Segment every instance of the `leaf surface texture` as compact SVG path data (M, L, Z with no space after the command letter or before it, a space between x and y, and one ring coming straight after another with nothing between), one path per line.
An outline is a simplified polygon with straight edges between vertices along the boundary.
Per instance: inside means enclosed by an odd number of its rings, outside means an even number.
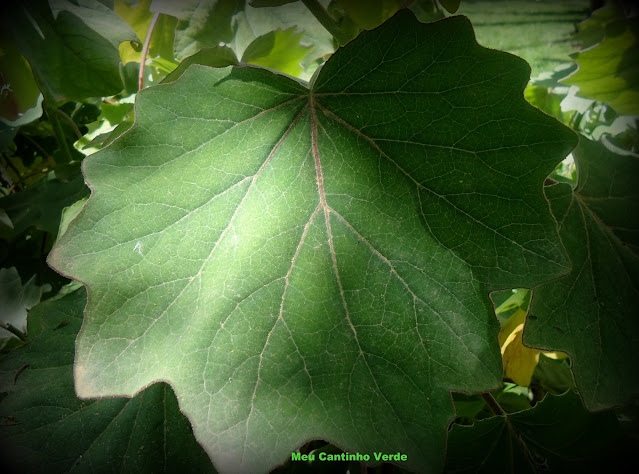
M198 438L220 471L266 472L284 461L304 442L319 437L353 453L407 453L406 468L422 471L442 468L448 424L454 417L449 390L482 391L497 387L502 376L497 323L487 294L493 289L531 286L569 271L542 189L543 180L574 145L574 134L524 101L523 92L530 68L519 58L478 46L467 18L458 17L428 25L418 23L410 12L401 12L378 29L364 33L332 56L309 86L257 67L211 68L193 65L174 82L145 90L138 97L135 126L107 148L85 160L84 172L94 194L50 255L50 263L61 272L85 283L90 291L85 323L77 342L76 389L82 397L132 395L157 380L170 380Z

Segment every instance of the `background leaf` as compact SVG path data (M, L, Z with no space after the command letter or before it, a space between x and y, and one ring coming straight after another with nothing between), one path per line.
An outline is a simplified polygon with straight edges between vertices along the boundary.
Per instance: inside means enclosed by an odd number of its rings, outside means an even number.
M236 29L233 39L229 45L234 50L237 57L242 57L249 46L259 38L277 30L287 30L294 27L296 32L301 33L298 43L293 43L298 52L300 46L310 46L300 63L304 71L298 76L305 80L309 80L316 69L323 61L325 56L332 54L335 48L332 36L309 11L302 2L294 2L277 7L254 8L249 4L236 14L234 21ZM328 4L324 0L322 4Z
M533 408L513 414L476 421L473 426L454 425L449 438L446 472L518 473L546 471L553 472L594 472L623 466L630 458L630 446L612 412L590 414L583 406L578 396L571 390L559 396L549 394Z
M219 46L232 40L234 36L234 28L232 22L233 16L244 7L245 0L185 0L178 2L167 0L152 0L150 11L163 13L177 18L175 49L175 58L179 60L197 53L201 49Z
M308 53L310 46L304 46L299 42L302 36L302 32L296 32L294 26L286 30L276 30L259 37L251 43L244 53L241 61L273 69L295 76L299 76L303 70L301 62Z
M590 42L599 39L597 43L575 54L574 58L580 68L562 82L566 84L579 86L578 96L607 103L619 114L639 115L639 21L636 17L626 18L620 7L610 4L604 11L585 23L587 36L584 40ZM594 31L599 31L599 38L594 37ZM591 21L594 26L588 26Z
M23 192L11 194L0 199L0 206L6 213L12 222L12 228L0 222L0 237L7 239L12 239L19 235L27 229L33 227L55 234L57 233L63 208L88 195L89 191L84 182L83 177L79 173L79 164L74 164L75 176L69 180L59 179L54 171L50 172L43 178Z
M117 42L131 39L132 31L121 18L114 14L102 15L98 24L105 30L95 31L90 22L76 15L87 13L84 9L78 12L73 4L64 1L70 7L53 14L46 0L30 0L25 2L8 4L0 22L4 31L29 62L40 88L46 96L50 94L55 101L72 100L82 100L90 97L114 95L122 90L122 83L119 72L119 64L120 60L117 47ZM122 32L127 34L113 35Z
M40 94L27 61L10 43L0 40L0 121L9 126L16 127L35 120L41 116L42 110L39 100L41 101Z
M639 175L639 160L636 155L619 155L609 151L601 144L582 137L574 153L579 173L579 184L575 190L565 183L545 188L552 210L558 222L561 237L574 266L570 276L540 286L534 290L533 302L524 333L524 343L544 350L560 350L570 355L576 384L587 408L591 410L598 410L625 403L639 388L639 323L635 314L639 296L639 259L636 254L639 231L639 194L633 180L627 177Z
M124 63L132 61L141 62L142 47L147 35L154 14L150 10L151 0L141 0L133 5L129 5L125 0L115 0L114 11L121 17L133 28L139 39L135 48L129 43L124 43L119 46L120 55ZM166 59L173 60L174 56L174 49L175 31L177 24L177 19L168 15L162 14L158 17L149 45L149 57L158 56Z
M37 285L35 279L35 275L28 280L24 285L15 267L0 269L0 327L0 349L6 344L9 339L15 339L14 343L19 341L16 335L5 328L7 324L16 329L21 333L26 335L27 331L27 310L30 309L40 301L42 294L51 290L51 286L47 284L42 286Z
M180 412L177 401L170 387L162 382L145 390L133 399L112 399L97 401L81 401L74 394L72 368L74 356L74 341L82 322L82 314L86 301L86 292L82 288L56 301L41 303L29 313L29 342L5 357L0 363L0 392L6 394L0 403L0 439L2 446L3 466L11 472L25 471L32 472L131 472L212 472L210 461L193 436L188 422Z

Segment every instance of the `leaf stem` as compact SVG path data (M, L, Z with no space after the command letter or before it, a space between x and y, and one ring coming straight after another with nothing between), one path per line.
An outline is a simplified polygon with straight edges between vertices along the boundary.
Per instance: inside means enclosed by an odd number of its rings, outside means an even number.
M144 72L146 59L149 51L151 38L158 20L160 13L156 12L152 18L144 43L143 48L140 66L139 70L138 81L139 90L142 90L143 86Z
M350 39L335 21L335 20L325 9L318 0L302 0L304 4L315 17L330 34L337 40L340 45L345 45Z
M44 104L47 116L53 127L53 131L59 147L60 149L67 158L66 162L71 162L73 159L73 155L69 147L58 115L57 110L54 106L51 106L49 101L45 96Z
M481 395L491 409L495 415L501 416L505 416L506 414L505 412L490 392L485 392L481 394Z
M60 109L55 109L56 112L67 122L74 132L79 141L83 136L79 129L71 117L64 112Z
M24 333L8 322L3 322L0 326L1 327L6 330L10 332L17 337L22 341L25 341L27 337L25 333Z

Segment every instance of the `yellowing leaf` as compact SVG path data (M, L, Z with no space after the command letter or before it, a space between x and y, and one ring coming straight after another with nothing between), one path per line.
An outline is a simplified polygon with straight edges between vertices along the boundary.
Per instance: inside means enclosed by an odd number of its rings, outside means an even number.
M531 381L532 375L539 360L539 355L541 351L523 346L522 337L526 312L519 308L504 324L499 334L499 338L505 375L518 385L525 386L529 386Z

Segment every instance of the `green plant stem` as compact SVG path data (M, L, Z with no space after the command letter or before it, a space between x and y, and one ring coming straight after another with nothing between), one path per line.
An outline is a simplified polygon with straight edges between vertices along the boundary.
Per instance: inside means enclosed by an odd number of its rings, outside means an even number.
M335 21L335 20L323 7L318 0L302 0L304 4L315 17L330 34L337 40L340 45L345 45L350 39L339 26Z
M83 136L79 129L71 117L69 117L66 113L59 109L55 109L55 110L69 125L77 136L78 140L82 138Z
M44 105L47 115L53 127L53 131L59 147L60 149L67 158L67 161L70 162L73 160L73 155L68 145L60 119L57 113L57 109L49 105L50 103L45 97Z
M21 341L25 341L27 336L26 335L26 334L21 331L11 324L7 322L5 322L0 326L4 329L10 332L20 339Z
M502 408L496 400L490 392L485 392L481 394L483 398L489 406L495 415L502 416L506 415L505 411Z

